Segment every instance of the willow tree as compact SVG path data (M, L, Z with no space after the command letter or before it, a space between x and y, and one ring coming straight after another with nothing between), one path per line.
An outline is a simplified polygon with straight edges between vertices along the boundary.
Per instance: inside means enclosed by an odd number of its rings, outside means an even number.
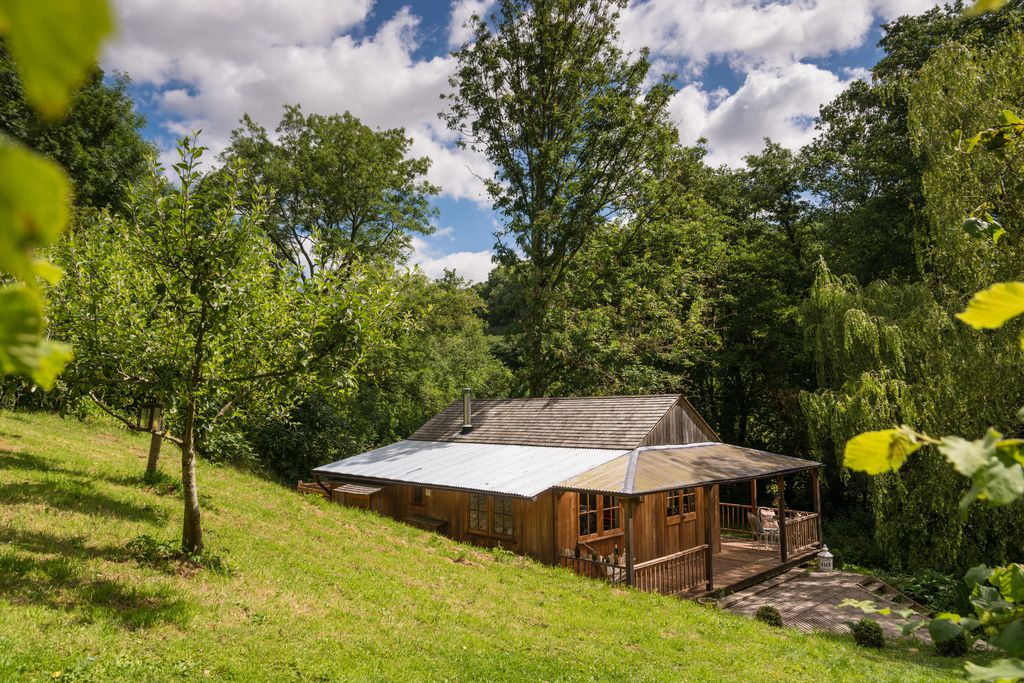
M389 266L377 270L354 263L343 272L323 269L311 277L293 269L282 269L262 226L267 217L267 202L259 191L244 190L244 171L233 163L220 171L204 175L196 168L205 149L186 136L179 144L180 161L173 166L178 182L172 185L156 166L146 181L130 191L130 206L124 217L103 213L83 223L56 252L68 274L54 294L56 326L78 351L66 380L127 425L133 426L129 399L156 398L167 407L165 438L180 446L184 506L182 548L192 554L203 546L196 468L196 446L201 434L211 434L229 417L256 410L261 414L285 414L295 399L315 386L343 392L353 385L355 369L368 345L375 344L391 319L388 314L396 283Z
M667 103L672 91L667 78L647 89L650 66L646 51L635 57L620 50L616 21L624 0L501 0L492 16L471 18L473 38L454 54L457 66L441 117L459 137L459 144L483 153L495 170L485 181L494 208L504 222L497 235L496 259L521 274L516 279L520 309L515 333L529 395L543 395L553 381L547 340L554 297L575 257L610 218L638 217L646 213L644 185L657 176L677 135L667 119Z

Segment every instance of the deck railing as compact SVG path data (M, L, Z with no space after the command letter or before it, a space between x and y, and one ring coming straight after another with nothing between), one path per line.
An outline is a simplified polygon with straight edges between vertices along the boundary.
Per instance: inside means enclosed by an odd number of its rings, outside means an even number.
M791 516L787 510L786 527L786 540L787 549L790 554L802 549L815 545L820 542L818 522L818 515L814 513L798 513Z
M626 582L626 568L622 565L598 559L592 559L585 557L576 557L572 555L560 555L559 560L560 566L566 567L583 576L605 580L613 583Z
M719 503L720 531L738 535L752 536L752 531L747 515L751 513L751 505L728 503Z
M634 582L637 589L671 595L683 593L707 585L706 566L707 545L701 545L690 549L637 564L634 568Z

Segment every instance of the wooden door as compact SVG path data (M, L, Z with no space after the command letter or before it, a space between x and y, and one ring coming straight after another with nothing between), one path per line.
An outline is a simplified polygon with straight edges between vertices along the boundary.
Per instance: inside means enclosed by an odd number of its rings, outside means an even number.
M699 545L697 511L699 492L693 489L671 490L665 494L666 516L666 537L665 554L669 555Z

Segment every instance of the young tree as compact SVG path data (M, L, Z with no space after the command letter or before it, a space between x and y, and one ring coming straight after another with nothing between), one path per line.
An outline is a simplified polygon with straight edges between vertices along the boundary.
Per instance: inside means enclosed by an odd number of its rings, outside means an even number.
M338 267L368 255L396 262L409 253L412 234L429 234L433 229L430 220L436 213L429 200L440 190L425 179L431 159L408 157L411 141L402 129L373 130L351 115L304 115L298 105L286 106L272 142L265 129L245 114L240 127L231 133L231 144L221 156L223 161L240 160L250 169L249 184L261 186L273 191L266 229L282 261L312 276L324 267Z
M550 351L546 348L552 307L572 261L610 218L642 220L652 195L641 190L661 170L677 132L667 122L666 107L672 91L667 78L645 90L650 70L646 52L633 59L618 48L617 17L626 0L502 0L490 18L473 17L473 40L456 52L457 71L450 81L455 91L446 97L447 109L440 116L459 137L459 144L482 152L496 170L486 183L495 210L505 219L496 244L498 262L509 267L522 263L516 338L530 396L541 396L551 384Z
M201 434L215 430L226 418L249 411L284 414L297 394L320 385L344 392L354 383L354 371L366 349L383 335L396 284L391 267L375 268L353 261L344 273L322 269L302 280L297 269L281 269L263 229L268 207L260 190L242 190L245 174L236 163L203 177L195 168L204 150L187 137L179 142L180 161L173 166L179 182L174 186L155 168L143 184L130 190L130 210L124 218L103 212L96 221L73 232L59 252L68 274L55 296L59 326L80 351L67 380L129 426L134 424L123 412L125 397L161 398L169 417L163 436L180 446L184 505L182 548L195 553L203 544L196 473L196 446Z

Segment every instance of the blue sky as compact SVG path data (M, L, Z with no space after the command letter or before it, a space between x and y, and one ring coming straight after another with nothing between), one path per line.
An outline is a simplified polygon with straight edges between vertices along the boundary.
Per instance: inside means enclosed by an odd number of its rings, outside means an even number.
M496 224L478 177L490 174L485 159L456 147L436 115L453 66L449 51L466 38L461 19L491 6L491 0L414 1L361 0L177 0L173 13L154 0L114 0L119 16L119 36L105 51L104 67L128 72L134 80L133 95L148 121L146 133L166 154L177 135L201 127L205 144L218 151L244 112L272 131L284 104L299 102L306 111L324 113L350 111L372 127L404 127L414 142L413 153L433 158L431 180L442 187L436 234L416 241L412 260L434 277L450 266L476 281L487 277ZM649 47L656 70L680 74L670 110L684 144L706 136L712 164L740 165L744 155L757 152L765 135L795 150L812 136L811 122L820 107L877 61L881 22L905 14L916 14L935 4L930 0L647 0L631 2L619 21L625 48Z

